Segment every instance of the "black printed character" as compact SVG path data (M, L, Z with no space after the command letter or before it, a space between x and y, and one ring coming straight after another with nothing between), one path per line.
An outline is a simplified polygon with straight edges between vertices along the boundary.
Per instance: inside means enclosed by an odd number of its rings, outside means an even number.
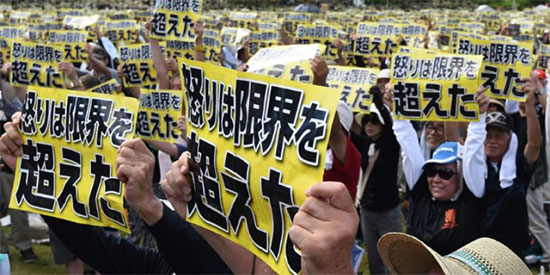
M52 145L43 143L35 143L31 138L27 138L27 143L22 145L23 155L21 158L21 163L19 169L21 174L18 188L15 193L16 204L20 206L24 199L31 208L39 209L53 213L55 206L55 163L56 165L54 150Z
M294 206L293 194L293 190L291 186L285 185L282 181L282 173L270 167L268 178L261 177L260 183L262 196L269 201L271 211L271 215L273 219L272 226L272 234L270 242L270 253L272 254L276 261L278 261L283 243L285 223L284 214L284 209Z
M447 111L441 109L440 101L441 99L441 85L434 83L426 83L426 90L422 94L422 98L429 101L423 109L424 116L429 117L432 112L435 111L435 114L440 118L446 118L448 115Z
M120 181L116 178L111 177L111 165L104 162L104 156L100 154L95 154L95 159L91 161L91 173L93 178L93 182L88 202L89 209L89 216L90 216L98 220L100 219L100 211L110 220L122 226L126 226L125 217L121 212L110 207L108 200L103 197L111 194L120 195L122 187ZM105 196L99 196L99 189L103 184Z
M13 82L19 84L24 85L28 85L30 84L28 72L27 71L28 67L28 63L23 61L14 60L12 63L12 78Z
M184 78L184 86L188 100L188 117L189 121L194 127L201 128L203 127L205 122L203 106L205 101L205 96L203 88L203 83L204 77L203 72L201 68L191 67L190 68L184 63L182 63L182 74Z
M266 231L259 228L257 224L254 212L250 206L252 199L250 192L249 182L250 166L246 160L228 151L225 158L224 167L225 171L221 172L222 177L226 191L236 195L231 205L227 218L236 236L239 231L241 223L244 219L250 237L255 246L266 253L268 252L268 235Z
M313 102L309 105L303 105L300 114L302 121L301 125L295 133L294 138L296 145L298 157L304 163L311 166L316 167L319 165L319 160L320 156L317 147L317 143L326 137L328 110L319 107L319 103Z
M397 116L402 115L406 117L417 118L421 118L421 113L419 97L419 88L418 83L408 83L398 82L394 88L394 93L395 111Z
M265 156L271 149L275 138L276 140L276 148L275 159L282 160L284 152L284 147L292 142L297 115L298 108L302 102L303 92L300 90L294 90L283 87L271 85L270 92L266 113L266 118L263 123L262 140L262 152Z
M496 81L498 77L499 72L497 67L486 65L483 72L481 74L481 78L485 80L482 84L484 88L489 88L490 93L494 95L500 96L503 94L501 90L496 87Z
M108 132L111 141L111 145L117 148L126 140L125 136L133 130L132 120L133 118L133 113L127 110L126 108L122 107L122 108L115 110L113 114L113 121L109 127Z
M190 138L190 145L192 157L195 161L199 163L200 171L197 171L200 175L194 172L190 173L193 179L193 186L195 191L193 194L193 200L188 205L188 215L191 216L197 209L200 216L208 223L227 233L228 231L228 222L224 214L221 192L216 163L217 147L208 141L201 138L198 142L197 147L196 132L192 131Z
M152 35L161 36L161 37L166 36L166 14L164 13L154 13L152 22L152 26L151 33Z
M86 218L88 217L86 204L78 200L77 184L79 183L82 176L82 160L81 153L73 149L62 147L62 156L63 162L59 163L60 171L60 177L67 179L57 200L58 206L60 211L63 211L70 197L72 200L73 212L78 216Z
M141 84L141 77L140 77L138 69L137 64L125 64L123 65L124 77L126 84L130 85L134 85Z

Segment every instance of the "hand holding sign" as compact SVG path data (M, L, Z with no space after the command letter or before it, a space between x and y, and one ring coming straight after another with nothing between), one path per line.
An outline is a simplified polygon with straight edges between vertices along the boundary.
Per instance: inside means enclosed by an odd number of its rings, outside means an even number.
M12 121L4 124L5 133L0 137L0 154L4 160L4 161L13 171L16 165L17 157L23 155L22 148L21 146L23 142L22 138L19 133L18 129L21 118L21 112L16 112L12 117Z
M301 250L302 260L302 269L305 274L353 273L350 257L359 220L350 195L344 184L336 182L321 182L311 187L306 193L308 197L294 217L293 225L290 229L290 237L296 247Z
M328 86L326 82L326 79L328 75L329 70L327 65L324 59L319 56L317 56L310 61L311 65L312 71L314 75L313 84L315 85L324 86Z
M123 142L118 151L118 156L116 160L116 169L117 177L120 181L125 183L125 192L124 196L129 205L142 217L147 224L151 225L155 223L161 218L162 212L162 206L159 201L152 192L151 183L153 179L153 173L155 162L155 157L149 150L141 139L134 139Z
M488 95L485 93L486 89L487 88L480 87L477 92L476 100L478 105L479 105L479 110L480 114L486 113L488 109L489 103L490 101Z
M192 195L191 182L187 176L190 170L189 153L183 153L177 162L172 163L172 168L166 175L166 179L161 182L161 187L165 194L177 213L184 219L186 219L186 213L187 203L192 200Z

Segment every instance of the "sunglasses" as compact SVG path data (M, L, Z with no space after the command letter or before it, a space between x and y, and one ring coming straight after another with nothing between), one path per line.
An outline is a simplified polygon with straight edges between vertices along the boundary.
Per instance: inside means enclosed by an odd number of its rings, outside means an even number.
M457 172L454 172L452 169L448 168L431 168L426 171L427 177L435 177L436 173L440 178L444 180L448 180L452 178L454 174L457 174Z
M377 116L375 115L370 115L366 117L365 117L364 121L364 125L366 125L369 121L372 124L377 125L381 124Z

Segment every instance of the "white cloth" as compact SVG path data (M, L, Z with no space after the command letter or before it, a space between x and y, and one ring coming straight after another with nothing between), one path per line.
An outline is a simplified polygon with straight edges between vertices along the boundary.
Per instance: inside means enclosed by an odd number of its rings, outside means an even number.
M428 146L426 140L426 130L427 124L424 124L420 137L420 149L421 149L424 160L429 160L431 157L431 150Z
M508 114L513 114L519 112L519 102L517 101L510 100L506 100L505 105L505 112Z
M329 171L330 170L332 169L333 165L333 153L331 148L329 148L326 153L325 164L325 170Z
M524 152L517 152L518 140L516 134L512 132L511 138L508 149L505 154L501 162L501 166L499 174L500 187L504 189L513 185L513 181L516 177L516 154Z
M484 142L487 134L485 121L486 119L486 114L482 114L479 121L469 123L467 133L468 133L467 138L465 141L462 168L464 180L468 188L476 197L480 198L484 195L485 189L485 180L487 176L486 157L484 150Z
M346 102L340 101L339 100L337 108L337 111L339 118L341 124L348 133L349 133L353 122L353 113L351 108Z
M400 145L402 153L403 171L408 187L412 190L422 173L422 167L426 159L425 159L419 143L417 134L410 121L395 119L392 127L397 140Z

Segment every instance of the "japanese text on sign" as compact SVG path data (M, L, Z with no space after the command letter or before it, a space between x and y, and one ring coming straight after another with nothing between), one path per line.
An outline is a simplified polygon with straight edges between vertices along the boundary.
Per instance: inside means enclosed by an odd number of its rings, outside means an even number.
M151 46L148 44L137 44L135 45L121 46L119 49L120 57L122 64L124 75L123 83L127 87L143 86L155 84L157 81L157 75L153 65Z
M10 83L16 86L28 86L30 85L44 87L48 87L63 88L65 84L62 78L62 74L58 70L58 65L63 59L63 51L61 47L34 43L30 42L13 42L11 51L12 69L10 76Z
M391 77L394 88L394 110L396 117L404 119L419 120L442 121L448 120L457 121L475 121L479 119L475 95L478 88L480 70L482 66L482 56L464 56L441 54L420 53L416 51L408 54L400 53L392 56Z
M23 136L23 156L18 158L10 207L55 217L83 224L112 227L129 232L128 222L123 209L123 185L115 176L117 149L125 140L133 136L138 100L130 98L115 98L111 96L57 89L31 87L28 91L19 128Z
M328 88L301 84L228 69L204 63L179 59L187 109L189 146L192 158L200 164L200 171L191 175L194 180L194 198L187 208L188 220L215 232L238 243L255 254L278 273L297 273L301 270L300 256L288 236L288 230L300 205L305 199L304 190L322 178L325 151L328 143L329 132L338 100L338 94Z
M153 90L141 89L140 94L140 102L136 128L136 133L140 138L160 141L176 143L177 139L181 132L177 127L177 122L182 113L182 91L173 90Z
M180 41L193 42L195 38L193 30L194 22L199 19L202 11L202 0L157 0L155 6L152 22L151 37L163 40L175 40Z
M500 41L492 41L482 40L460 37L458 37L456 48L458 54L483 55L483 66L481 74L482 84L484 87L488 88L489 96L504 99L509 98L513 100L524 101L527 97L521 90L521 78L529 77L534 60L532 53L533 43L524 43Z

